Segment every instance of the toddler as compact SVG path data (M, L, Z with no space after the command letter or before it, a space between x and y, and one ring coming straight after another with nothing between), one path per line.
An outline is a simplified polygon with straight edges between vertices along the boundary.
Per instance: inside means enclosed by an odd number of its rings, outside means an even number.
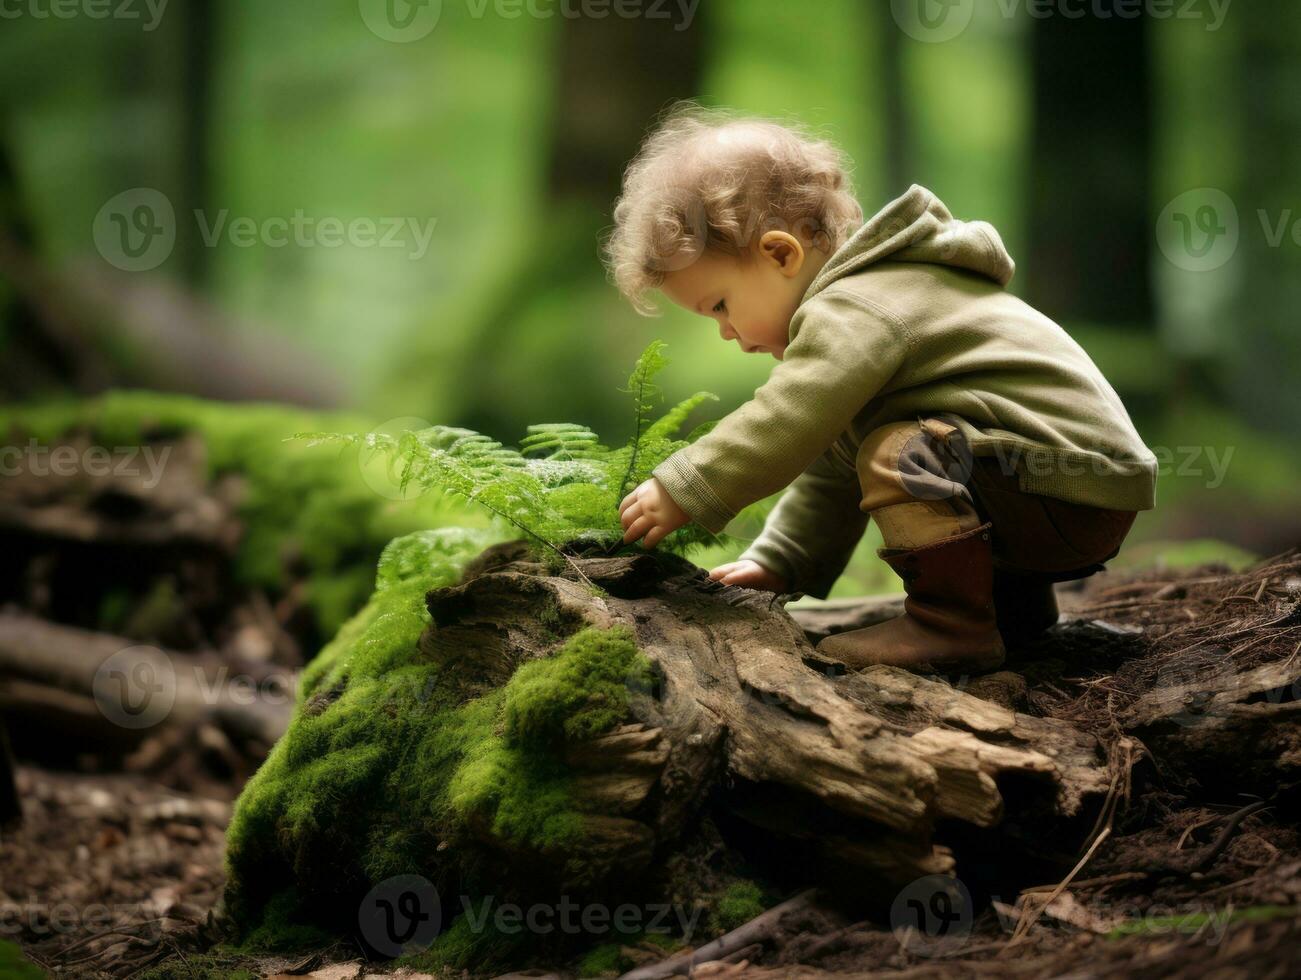
M854 668L881 663L929 671L972 672L998 667L1008 646L1029 640L1058 621L1053 582L1088 576L1115 556L1137 513L1154 507L1156 459L1138 435L1119 397L1083 349L1056 323L1005 290L1015 267L996 230L984 221L958 221L932 192L916 184L865 221L838 149L795 128L687 105L674 108L647 140L626 172L605 249L606 264L620 291L643 313L655 312L646 294L655 288L674 304L715 321L722 339L779 362L754 396L694 443L666 459L618 505L626 541L649 547L691 520L717 534L741 508L789 486L748 550L709 574L726 584L826 598L871 517L885 542L878 553L904 581L906 613L888 622L827 637L817 649Z

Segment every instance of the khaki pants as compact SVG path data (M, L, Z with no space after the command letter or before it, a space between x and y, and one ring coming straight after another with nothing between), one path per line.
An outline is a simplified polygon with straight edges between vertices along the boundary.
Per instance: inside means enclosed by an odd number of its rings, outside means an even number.
M992 523L993 565L998 571L1052 582L1086 577L1104 568L1103 563L1116 555L1136 516L1136 512L1098 508L1019 490L1016 472L1004 470L998 457L972 457L959 429L941 417L889 424L871 432L859 448L857 464L863 495L860 509L873 515L891 547L914 547L965 531L987 521Z

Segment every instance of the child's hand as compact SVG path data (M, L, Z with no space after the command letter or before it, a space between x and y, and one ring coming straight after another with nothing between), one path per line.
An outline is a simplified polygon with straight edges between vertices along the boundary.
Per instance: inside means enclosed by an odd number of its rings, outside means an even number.
M650 477L628 494L620 503L620 521L625 530L623 542L627 544L646 536L642 544L644 548L652 548L666 535L690 522L691 517L675 503L657 478Z
M771 591L777 593L786 593L788 584L783 577L754 561L748 559L723 564L713 569L709 574L710 579L720 580L724 584Z

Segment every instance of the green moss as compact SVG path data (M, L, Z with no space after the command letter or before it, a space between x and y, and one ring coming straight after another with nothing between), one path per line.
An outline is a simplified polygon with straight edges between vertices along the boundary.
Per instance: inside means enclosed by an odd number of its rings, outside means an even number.
M506 690L505 715L507 736L520 742L549 742L562 737L576 740L590 737L613 726L627 710L627 690L648 688L652 680L650 660L637 653L630 631L624 626L605 633L587 629L574 637L561 656L524 664L515 674Z
M0 976L8 980L43 980L44 974L40 969L24 957L20 948L16 945L0 939Z
M448 928L439 934L427 950L397 959L393 965L409 967L419 972L464 971L487 975L506 969L524 953L531 937L523 931L506 933L497 930L490 918L479 931L473 929L467 917L461 916Z
M369 428L363 420L349 414L312 412L268 404L226 404L177 395L146 392L112 392L97 398L0 409L0 433L11 439L52 444L77 431L84 431L101 447L140 446L193 433L203 440L209 477L236 474L246 482L240 513L246 529L236 559L236 577L247 585L279 591L287 584L286 568L299 565L306 584L306 597L322 636L331 636L366 600L372 587L374 562L389 540L420 528L450 524L484 526L484 517L431 494L412 500L392 500L368 486L356 453L334 453L290 440L294 433L316 428Z
M659 948L666 957L684 947L681 940L660 932L639 931L620 942L600 944L587 951L577 962L576 969L580 977L594 977L624 973L635 966L635 961L623 952L626 947L652 945Z
M267 902L291 884L314 899L315 912L328 918L329 907L356 909L355 900L373 884L397 874L421 874L447 895L476 885L475 829L487 828L521 854L558 854L572 880L583 881L582 817L573 807L567 769L557 760L556 741L596 734L621 721L628 711L628 682L649 674L649 661L637 651L628 628L580 630L547 658L523 665L504 686L467 700L457 665L444 665L417 644L429 619L423 603L426 590L455 581L459 562L479 552L482 543L456 528L398 538L383 552L372 601L342 628L301 677L298 710L289 728L239 798L227 836L227 906L242 929L278 931Z
M1140 918L1121 923L1105 935L1109 939L1116 939L1131 935L1164 934L1175 932L1189 933L1198 931L1209 923L1237 922L1241 921L1260 922L1297 916L1301 910L1296 906L1263 905L1237 909L1227 908L1206 912L1191 912L1179 915Z
M229 949L236 954L279 953L310 949L329 944L333 938L317 926L305 921L300 899L295 889L288 888L273 897L265 907L262 920L257 927L249 931L241 943Z
M730 931L753 919L762 913L770 903L762 888L753 881L742 879L731 883L715 900L709 910L708 919L711 932L715 934L722 934Z
M620 944L611 943L600 945L592 949L579 961L577 969L580 977L597 977L610 974L621 974L633 966L632 960L624 954Z

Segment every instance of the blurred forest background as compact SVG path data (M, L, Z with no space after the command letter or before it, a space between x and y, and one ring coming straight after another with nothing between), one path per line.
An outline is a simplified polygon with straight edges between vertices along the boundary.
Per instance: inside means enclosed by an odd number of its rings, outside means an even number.
M1012 289L1064 325L1101 365L1162 462L1157 510L1141 515L1120 561L1227 559L1278 552L1301 537L1296 488L1301 471L1301 332L1301 7L1291 0L1153 2L938 0L719 0L622 3L484 0L215 2L6 0L0 35L0 393L11 404L133 387L349 410L376 422L405 416L475 428L512 445L534 421L582 421L614 445L632 434L627 395L619 392L638 353L656 336L668 342L665 404L704 388L721 396L688 425L729 412L761 385L775 363L720 342L712 321L679 313L640 319L606 282L597 249L625 165L655 113L677 97L803 122L842 144L854 161L857 193L868 215L918 181L935 191L960 218L991 220L1019 264ZM135 222L135 207L107 216L118 196L142 187L163 195L173 208L175 242L153 267L137 271L102 243L107 221ZM235 220L262 230L299 213L317 223L404 222L397 248L367 242L235 234ZM833 596L894 587L871 530ZM732 524L742 542L756 534L763 507ZM703 566L735 555L740 544L695 557ZM433 226L425 249L414 230Z

